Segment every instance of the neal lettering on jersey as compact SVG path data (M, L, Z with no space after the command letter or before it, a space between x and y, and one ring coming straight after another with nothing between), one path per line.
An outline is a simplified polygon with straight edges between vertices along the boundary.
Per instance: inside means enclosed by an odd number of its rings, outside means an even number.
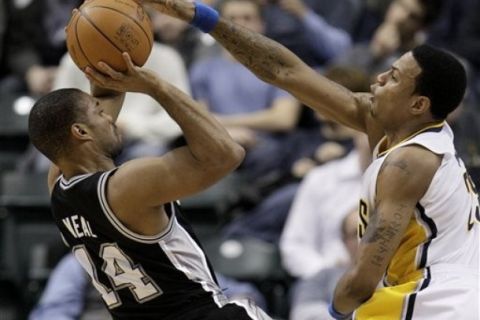
M92 230L90 226L90 224L83 216L79 215L72 215L72 216L62 219L63 224L64 224L69 231L75 238L90 237L97 238L97 236Z

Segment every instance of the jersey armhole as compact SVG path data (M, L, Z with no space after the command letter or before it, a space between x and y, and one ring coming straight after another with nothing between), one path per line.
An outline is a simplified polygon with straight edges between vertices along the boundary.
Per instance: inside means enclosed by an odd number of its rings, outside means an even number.
M158 234L151 236L142 235L134 232L127 228L117 217L113 211L108 203L107 198L107 190L109 177L114 174L117 168L106 172L101 175L98 181L97 189L97 193L99 204L103 212L107 219L114 228L125 237L137 242L150 244L155 243L159 241L170 233L173 228L176 219L175 214L175 209L173 203L168 203L171 207L172 213L168 223L167 228Z

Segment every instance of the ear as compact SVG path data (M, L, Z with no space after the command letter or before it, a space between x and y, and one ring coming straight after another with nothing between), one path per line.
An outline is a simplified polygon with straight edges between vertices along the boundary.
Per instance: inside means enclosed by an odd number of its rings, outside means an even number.
M72 135L75 139L86 141L88 140L92 140L92 136L91 136L88 128L86 125L78 123L74 123L71 127L71 131Z
M425 96L419 96L417 97L416 97L411 106L410 110L413 115L420 115L430 110L431 104L431 102L429 98Z

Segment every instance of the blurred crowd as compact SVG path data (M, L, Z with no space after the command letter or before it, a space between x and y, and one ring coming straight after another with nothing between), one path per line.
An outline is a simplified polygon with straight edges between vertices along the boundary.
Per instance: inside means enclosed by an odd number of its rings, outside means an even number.
M293 320L329 319L326 310L336 280L355 254L352 242L356 233L356 209L363 171L371 160L365 136L323 119L286 92L260 81L211 38L185 23L146 8L150 15L156 40L146 66L194 98L215 115L247 152L246 160L234 174L237 178L227 185L238 195L228 209L228 216L222 219L218 234L225 240L251 238L271 244L279 250L289 289L285 299L289 305L287 317ZM368 91L377 74L389 68L394 60L417 45L427 43L447 49L460 57L468 72L469 87L462 105L448 120L454 131L456 147L475 179L480 165L480 0L211 0L205 2L216 7L222 16L282 43L320 73L354 91ZM74 8L82 3L77 0L0 0L0 114L15 112L11 105L22 96L33 100L54 89L73 87L88 91L88 81L66 52L64 28ZM144 95L129 93L118 123L125 140L124 152L116 159L119 164L136 157L157 156L183 143L180 129L154 101ZM59 265L38 305L31 315L31 319L78 319L93 299L85 283L77 284L84 275L67 256ZM30 173L46 172L50 163L28 144L15 162L14 170ZM262 305L266 303L258 286L226 277L220 281L234 294L249 295ZM69 297L65 279L76 279L77 283L73 290L80 300L66 311L56 310L58 299ZM96 319L91 315L82 319Z

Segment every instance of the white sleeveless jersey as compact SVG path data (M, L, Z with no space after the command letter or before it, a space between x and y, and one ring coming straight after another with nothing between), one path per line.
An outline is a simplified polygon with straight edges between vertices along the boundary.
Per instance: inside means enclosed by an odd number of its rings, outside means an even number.
M443 157L441 164L434 176L428 189L417 205L414 213L402 240L389 265L383 283L388 286L400 284L418 277L426 267L443 264L456 265L479 271L479 247L480 233L478 223L480 219L478 196L474 184L469 176L461 159L457 157L453 142L453 132L447 123L443 122L423 129L386 151L378 153L384 139L377 145L373 153L373 161L364 175L362 198L360 202L360 214L359 235L362 236L368 223L369 213L374 209L377 177L380 169L385 160L391 152L399 148L410 145L419 145Z

